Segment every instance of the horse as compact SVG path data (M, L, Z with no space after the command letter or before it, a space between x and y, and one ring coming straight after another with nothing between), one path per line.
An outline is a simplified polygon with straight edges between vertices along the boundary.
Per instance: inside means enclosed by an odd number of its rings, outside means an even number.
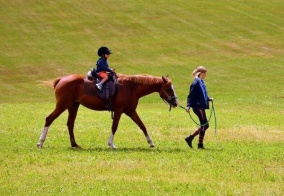
M119 85L119 89L110 100L112 104L113 119L110 136L108 140L108 146L113 149L116 147L113 141L122 114L125 114L135 122L143 132L150 147L155 147L155 146L144 124L137 113L136 109L140 98L155 92L158 92L162 100L163 100L173 108L178 106L178 100L171 80L168 76L164 77L165 76L160 77L149 75L131 75L117 74L118 76L117 81ZM55 92L56 102L56 106L52 113L46 117L44 127L36 147L42 148L50 126L56 118L60 116L65 110L68 110L68 116L67 125L70 137L71 147L81 148L75 141L74 126L79 106L82 105L92 110L101 111L109 110L104 105L105 101L97 96L91 96L85 93L83 87L83 83L86 78L87 77L75 74L64 76L53 81L53 87Z

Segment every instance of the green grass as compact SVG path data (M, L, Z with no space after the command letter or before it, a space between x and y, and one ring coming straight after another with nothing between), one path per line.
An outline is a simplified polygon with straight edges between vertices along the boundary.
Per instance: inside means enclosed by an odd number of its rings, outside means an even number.
M160 0L148 1L128 1L124 0L96 2L90 1L0 1L0 84L0 195L7 195L156 195L283 195L284 177L284 157L283 153L284 139L284 89L283 85L284 65L284 28L283 1L278 0L266 1L259 0L251 1L164 1ZM191 72L198 64L208 67L206 82L209 94L215 98L215 106L217 118L217 134L214 133L214 122L212 121L205 139L206 150L189 149L183 139L196 128L185 112L177 108L168 113L168 108L156 94L145 97L140 100L138 111L156 145L156 149L150 149L141 131L131 120L123 115L114 141L119 149L113 150L106 148L111 126L110 112L96 112L80 107L75 128L75 136L82 149L71 149L66 124L67 113L62 114L51 126L43 149L37 149L36 144L41 133L46 116L53 110L55 101L53 90L44 85L44 81L50 81L59 76L75 73L84 75L97 61L96 51L102 45L107 45L114 53L109 60L110 66L115 68L119 73L134 74L170 75L181 104L185 105L189 85L192 81Z

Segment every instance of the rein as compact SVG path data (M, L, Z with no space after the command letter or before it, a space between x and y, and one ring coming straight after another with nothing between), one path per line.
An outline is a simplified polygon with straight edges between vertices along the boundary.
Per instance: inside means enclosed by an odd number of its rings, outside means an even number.
M200 124L195 121L191 115L189 111L189 115L191 119L196 125L200 126L204 126L210 123L208 122L211 120L212 114L214 114L215 126L215 133L217 133L217 120L214 107L213 100L212 101L212 107L208 121L204 124ZM183 106L179 105L178 105L179 107L185 110L187 109Z

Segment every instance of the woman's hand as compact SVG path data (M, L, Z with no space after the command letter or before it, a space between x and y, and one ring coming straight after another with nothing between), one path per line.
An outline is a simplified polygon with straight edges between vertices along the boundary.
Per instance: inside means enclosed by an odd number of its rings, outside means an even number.
M187 111L189 114L190 110L190 107L187 107L186 109L186 113Z

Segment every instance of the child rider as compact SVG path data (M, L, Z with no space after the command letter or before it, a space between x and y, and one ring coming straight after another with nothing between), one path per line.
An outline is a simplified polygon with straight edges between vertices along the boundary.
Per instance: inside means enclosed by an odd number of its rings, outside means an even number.
M114 69L111 69L108 64L107 60L110 56L111 52L107 47L103 46L99 48L97 53L100 57L97 62L96 65L96 72L98 76L102 78L102 80L98 83L96 85L99 90L102 90L102 87L103 85L108 79L109 74L112 74L114 71Z

